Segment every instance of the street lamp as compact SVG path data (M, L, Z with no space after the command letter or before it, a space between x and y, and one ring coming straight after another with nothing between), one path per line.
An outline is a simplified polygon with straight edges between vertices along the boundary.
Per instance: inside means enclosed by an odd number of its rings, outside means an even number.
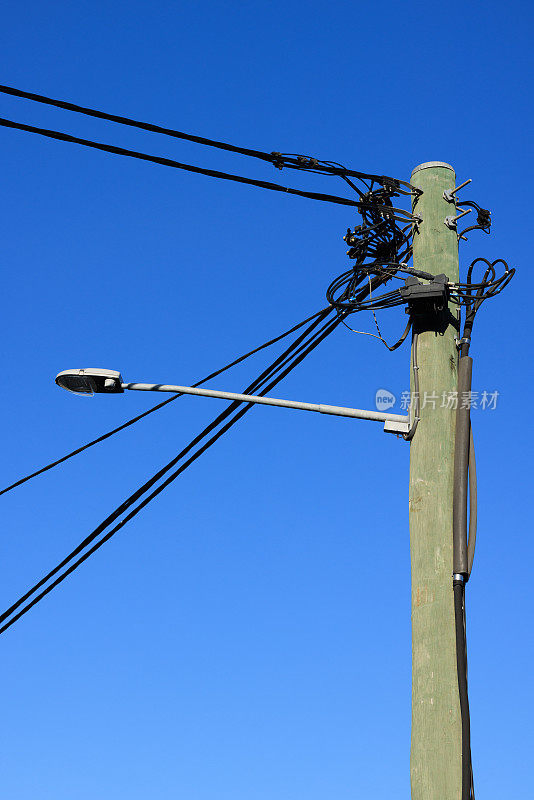
M115 371L103 369L87 368L89 369L65 370L57 374L55 381L57 385L75 394L92 395L95 393L123 393L121 373Z
M55 380L60 387L77 394L91 395L95 393L122 393L127 390L167 392L274 406L298 410L311 411L325 414L384 422L384 431L397 434L409 433L410 427L410 418L406 416L375 411L311 403L235 393L177 385L136 383L124 383L120 373L112 370L89 368L90 369L67 370L58 373Z

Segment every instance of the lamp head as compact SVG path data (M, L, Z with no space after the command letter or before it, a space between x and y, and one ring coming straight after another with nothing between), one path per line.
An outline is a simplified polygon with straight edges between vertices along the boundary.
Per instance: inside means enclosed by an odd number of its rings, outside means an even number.
M61 372L56 376L55 381L58 386L76 394L89 395L96 393L121 393L124 391L122 387L122 377L119 372L105 369L87 368L86 369L70 370L65 370Z

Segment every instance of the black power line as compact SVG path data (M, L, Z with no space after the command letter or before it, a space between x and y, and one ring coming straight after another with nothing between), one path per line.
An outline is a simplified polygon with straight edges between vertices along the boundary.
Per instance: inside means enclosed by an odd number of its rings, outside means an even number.
M0 92L6 94L89 116L168 136L249 156L273 163L274 155L254 149L242 147L179 131L166 127L136 120L120 115L111 114L62 100L55 99L39 94L25 91L5 85L0 85Z
M341 165L331 162L325 162L295 154L284 154L277 152L268 152L242 147L158 125L137 120L121 115L112 114L62 100L55 99L37 93L29 92L5 85L0 85L0 92L9 95L100 119L159 134L256 158L269 163L279 168L287 167L298 169L305 169L326 174L340 175L363 180L369 179L381 182L385 180L392 182L394 179L347 169ZM403 182L399 182L406 186L410 185Z
M347 206L358 206L357 201L337 196L321 193L305 191L287 187L275 183L248 178L233 174L186 164L170 159L78 137L61 132L33 126L6 119L0 117L0 126L37 134L49 138L61 141L80 145L110 153L137 159L160 165L217 178L254 186L274 191L281 192L316 200L324 201Z
M176 400L182 394L176 394L111 430L40 469L18 480L0 491L0 496L7 493L30 480L46 472L71 458L134 424L140 420ZM197 382L192 387L200 386L240 363L251 356L276 343L302 327L325 311L324 309L307 318L278 336L266 342Z
M253 407L252 403L243 405L242 401L235 401L220 414L173 459L137 490L112 513L67 556L4 612L0 617L0 634L4 632L87 559L183 472L191 464ZM328 319L334 309L325 309L310 325L244 392L248 394L255 392L264 395L285 377L325 338L340 324L340 318ZM186 455L228 418L232 418L170 475L88 550L85 549L139 499L145 494ZM55 581L44 586L57 575ZM320 330L314 330L322 323ZM78 556L77 560L71 563Z

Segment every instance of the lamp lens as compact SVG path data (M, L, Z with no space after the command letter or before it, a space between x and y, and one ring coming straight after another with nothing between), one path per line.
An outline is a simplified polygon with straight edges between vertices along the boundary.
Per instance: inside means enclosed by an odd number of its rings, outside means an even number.
M66 375L60 378L59 383L62 387L76 394L93 395L94 393L92 382L87 376Z

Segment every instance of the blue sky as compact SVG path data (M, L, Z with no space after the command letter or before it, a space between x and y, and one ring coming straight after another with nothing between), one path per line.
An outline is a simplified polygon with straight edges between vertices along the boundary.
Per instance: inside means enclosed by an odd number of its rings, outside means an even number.
M370 423L257 408L74 575L2 637L2 765L4 796L11 800L168 799L297 800L409 797L410 695L410 589L407 499L409 447ZM505 257L519 272L506 292L482 308L473 334L474 389L500 391L496 411L473 412L479 477L479 541L468 597L469 674L475 778L480 798L529 798L532 727L531 432L530 182L532 9L528 3L415 3L287 2L64 3L8 4L2 24L3 83L262 150L300 152L408 180L413 166L430 159L453 163L459 179L474 178L468 194L493 212L492 237L474 234L460 252L463 268L476 256ZM60 369L87 365L120 369L127 380L191 383L322 307L327 284L348 267L342 234L358 220L350 209L240 186L2 130L3 176L3 486L150 406L154 399L139 393L87 400L59 391L52 379ZM78 542L125 497L171 457L223 407L216 401L184 398L129 430L0 499L3 519L1 601L5 607ZM378 387L400 394L409 384L408 348L389 354L378 341L340 329L277 389L277 396L372 409ZM0 116L220 169L319 191L344 191L333 179L279 172L246 159L2 97ZM267 354L219 378L215 388L239 391L269 362ZM405 315L398 309L382 313L379 321L390 340L403 329ZM373 318L358 316L353 325L373 331Z

